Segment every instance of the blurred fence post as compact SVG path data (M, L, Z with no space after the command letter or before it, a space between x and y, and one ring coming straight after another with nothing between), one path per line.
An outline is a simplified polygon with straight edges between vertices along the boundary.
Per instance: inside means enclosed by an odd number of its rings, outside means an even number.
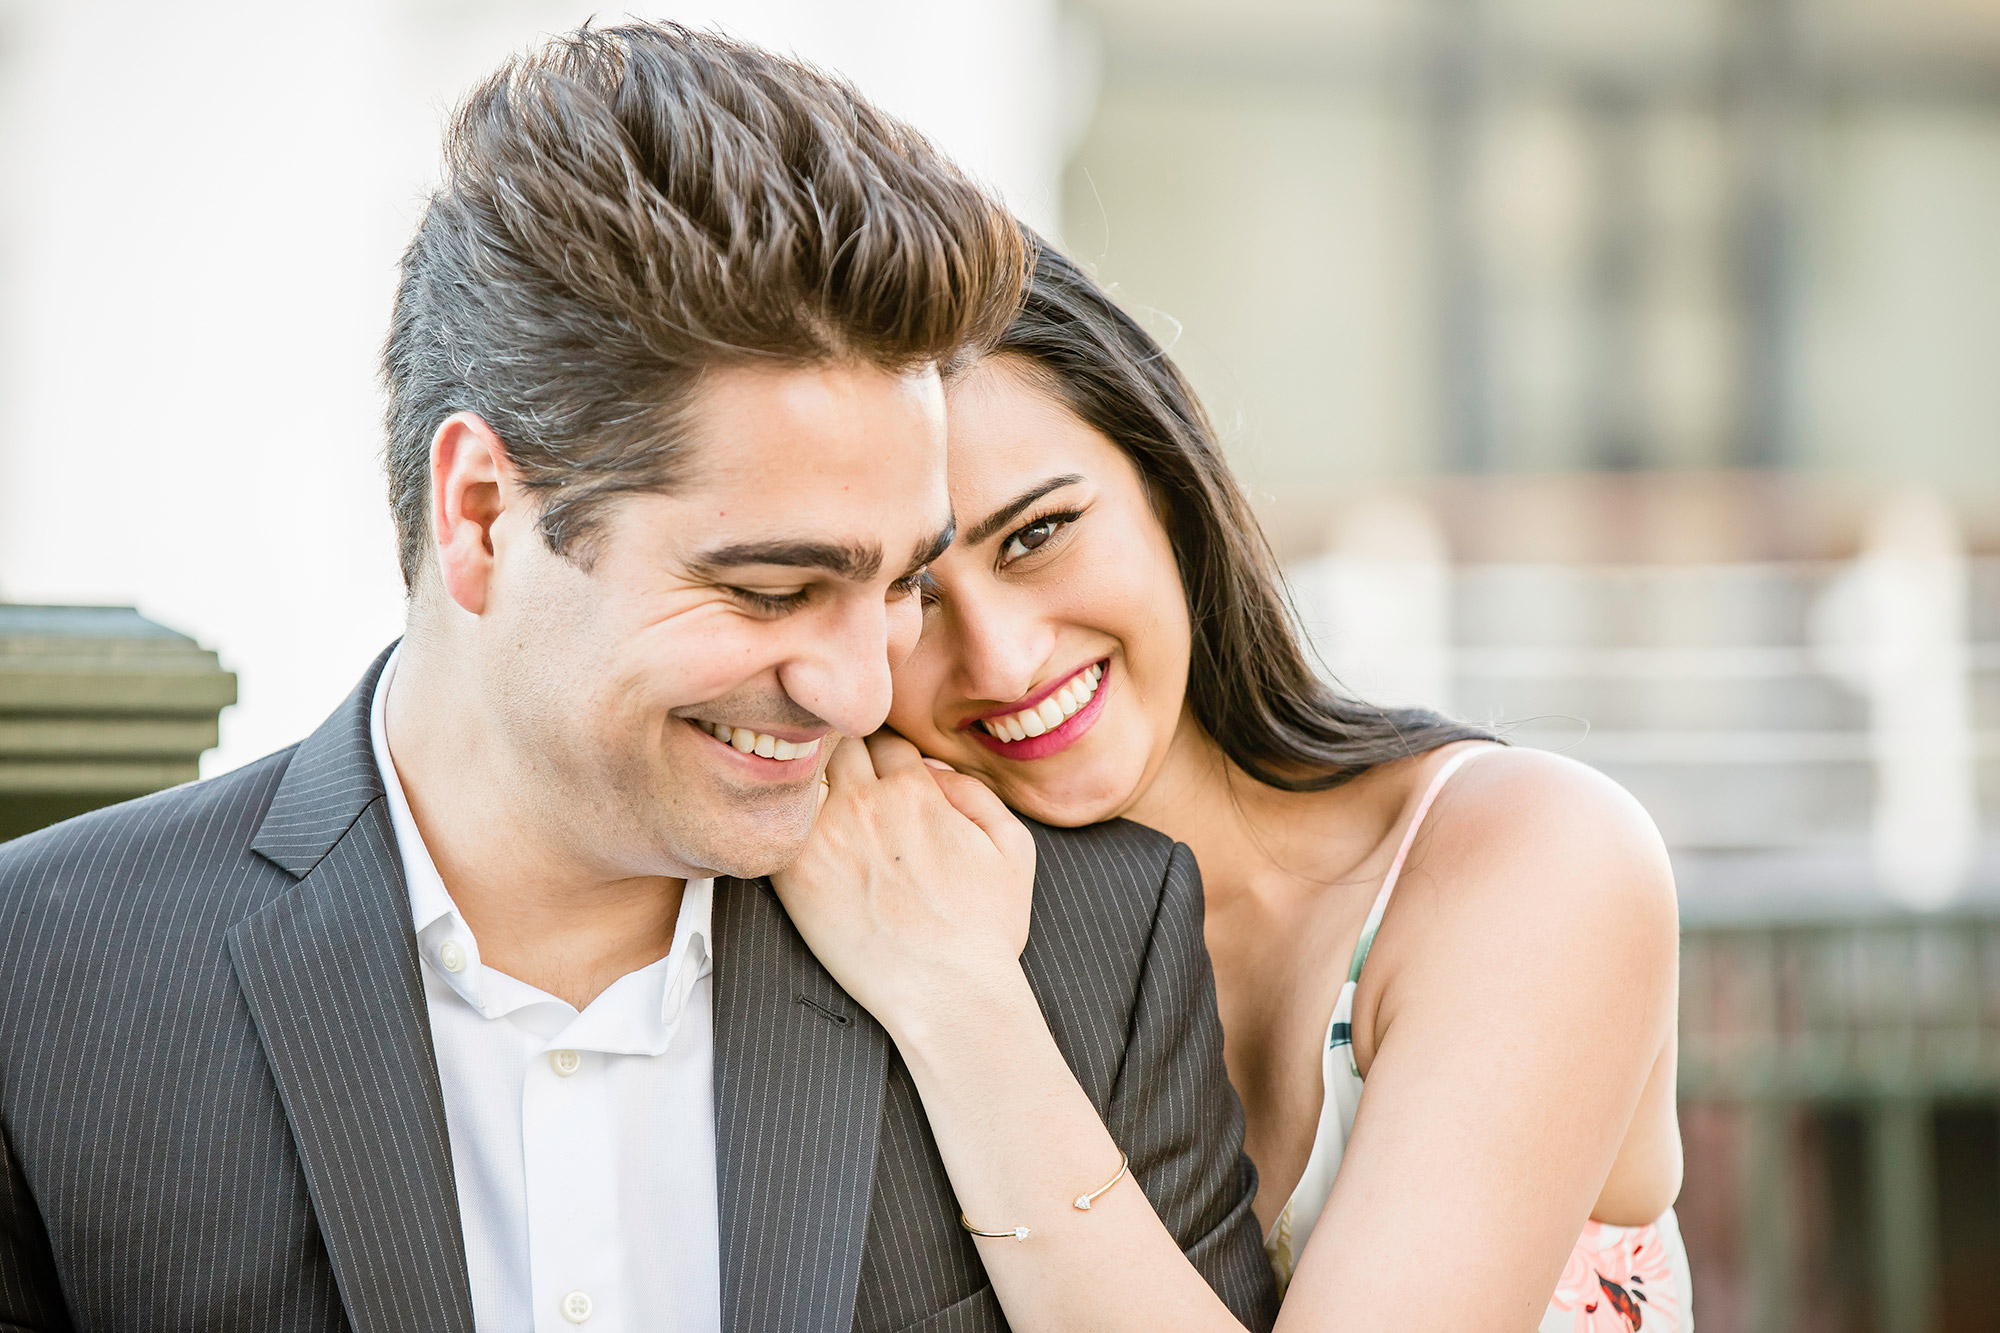
M1908 1097L1886 1100L1869 1109L1868 1148L1874 1230L1873 1250L1877 1329L1882 1333L1931 1333L1932 1299L1936 1281L1937 1241L1931 1103L1926 1099Z
M1742 1183L1743 1233L1746 1243L1744 1266L1752 1331L1756 1333L1788 1333L1792 1325L1794 1232L1791 1205L1793 1190L1791 1123L1795 1104L1776 1098L1760 1098L1745 1107L1745 1154L1747 1164Z
M1972 693L1967 558L1954 516L1941 499L1929 491L1905 490L1885 501L1870 518L1864 549L1848 574L1829 588L1817 618L1816 633L1828 672L1865 695L1870 709L1870 748L1877 776L1872 838L1875 870L1892 898L1914 908L1937 908L1962 895L1977 851L1978 821Z

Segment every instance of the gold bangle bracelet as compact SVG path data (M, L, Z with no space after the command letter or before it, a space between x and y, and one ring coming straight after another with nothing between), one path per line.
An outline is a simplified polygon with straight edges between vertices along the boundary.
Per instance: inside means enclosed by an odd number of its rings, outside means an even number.
M1074 1208L1081 1211L1088 1211L1096 1200L1108 1192L1129 1173L1129 1158L1121 1149L1119 1169L1105 1184L1094 1190L1076 1197L1072 1202ZM1029 1227L1021 1226L999 1231L981 1229L974 1225L961 1211L960 1220L962 1228L971 1235L979 1238L1026 1240L1032 1232Z
M1129 1158L1121 1149L1120 1158L1120 1166L1111 1179L1098 1189L1077 1197L1072 1203L1077 1210L1088 1211L1095 1200L1107 1193L1126 1175L1129 1169Z
M1009 1231L992 1231L979 1229L968 1220L962 1211L960 1219L962 1228L973 1236L984 1238L1009 1238L1019 1241L1025 1241L1031 1233L1030 1228L1023 1226L1017 1227Z

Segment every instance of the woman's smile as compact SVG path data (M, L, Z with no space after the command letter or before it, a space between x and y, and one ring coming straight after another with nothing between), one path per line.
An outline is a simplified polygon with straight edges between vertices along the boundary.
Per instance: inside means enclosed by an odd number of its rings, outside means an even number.
M1105 658L1092 663L1018 703L966 722L963 727L994 753L1010 759L1026 761L1040 759L1067 749L1086 733L1101 714L1108 692L1104 685L1111 659Z

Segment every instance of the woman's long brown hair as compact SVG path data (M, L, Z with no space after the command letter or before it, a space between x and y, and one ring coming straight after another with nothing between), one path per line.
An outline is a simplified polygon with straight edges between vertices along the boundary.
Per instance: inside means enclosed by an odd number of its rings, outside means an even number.
M1324 790L1341 784L1377 765L1466 739L1495 739L1491 732L1428 709L1377 707L1345 695L1315 672L1299 640L1274 555L1236 482L1194 393L1161 347L1084 272L1042 239L1030 236L1036 257L1025 304L994 351L1025 359L1068 409L1126 453L1150 487L1175 554L1192 624L1188 700L1194 719L1236 765L1259 782L1288 791Z

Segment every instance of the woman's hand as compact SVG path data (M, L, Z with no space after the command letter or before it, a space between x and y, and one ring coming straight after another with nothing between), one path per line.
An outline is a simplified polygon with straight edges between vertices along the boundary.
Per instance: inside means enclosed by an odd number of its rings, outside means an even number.
M989 790L973 778L928 765L916 748L898 736L883 733L866 741L843 739L828 762L828 791L806 849L794 865L771 878L777 894L812 951L840 984L896 1037L941 1002L991 982L1016 978L1028 933L1035 863L1033 836Z

